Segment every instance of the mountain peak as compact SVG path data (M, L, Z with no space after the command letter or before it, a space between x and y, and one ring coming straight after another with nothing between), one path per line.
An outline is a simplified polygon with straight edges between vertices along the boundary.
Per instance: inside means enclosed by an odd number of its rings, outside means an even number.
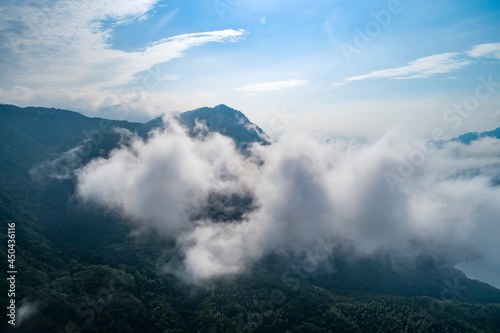
M216 106L215 105L214 109L226 109L235 110L231 108L224 104L220 104Z
M253 123L241 112L222 104L212 107L204 107L182 113L179 117L181 121L190 131L190 135L197 135L194 131L197 122L201 122L207 127L210 132L217 132L223 135L233 138L238 147L245 149L251 144L257 142L265 145L270 144L270 140L261 128Z
M247 118L242 112L232 108L224 104L220 104L214 107L204 107L198 108L194 110L184 112L183 114L187 114L192 113L198 115L207 115L209 114L213 116L216 115L220 115L236 117L242 118L247 121L250 122Z

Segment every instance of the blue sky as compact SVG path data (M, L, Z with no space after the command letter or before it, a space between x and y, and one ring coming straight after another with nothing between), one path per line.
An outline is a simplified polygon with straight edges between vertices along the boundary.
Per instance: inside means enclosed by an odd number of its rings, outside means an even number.
M87 0L77 3L67 0L38 1L4 1L0 6L2 16L9 18L0 22L0 102L16 104L67 108L91 115L143 121L165 112L186 110L223 103L240 110L261 127L268 128L277 114L289 114L287 129L322 133L331 132L375 138L394 127L401 127L423 137L429 137L434 128L441 127L450 136L469 131L489 130L500 126L500 87L496 86L458 122L448 110L467 101L472 103L481 78L500 83L500 1L346 1L252 0L158 1L154 0L104 1Z

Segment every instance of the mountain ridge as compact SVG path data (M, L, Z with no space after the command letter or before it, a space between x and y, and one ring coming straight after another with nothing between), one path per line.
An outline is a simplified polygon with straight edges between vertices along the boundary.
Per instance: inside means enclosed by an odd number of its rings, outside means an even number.
M118 145L120 134L108 130L115 124L146 138L150 129L162 126L163 122L136 123L87 117L72 111L31 108L17 115L12 113L24 109L13 107L0 106L0 216L17 224L21 256L18 262L26 277L20 292L26 299L45 302L39 318L26 324L25 332L62 331L67 321L74 320L84 327L85 323L76 311L85 298L91 297L114 276L120 276L127 286L115 297L120 300L119 307L126 306L131 316L125 319L115 313L113 305L103 308L102 315L96 312L97 322L105 328L101 321L107 318L120 319L135 328L161 321L165 328L172 322L183 322L184 331L196 331L188 329L191 322L202 322L214 313L222 313L238 322L238 314L251 315L255 301L272 295L272 290L282 290L288 300L283 308L292 313L285 323L263 323L261 332L290 331L294 316L302 301L325 304L335 304L347 314L354 310L335 297L347 297L352 302L359 299L374 297L381 304L405 304L412 307L416 317L422 300L417 297L431 297L424 302L441 302L454 311L459 311L464 303L467 309L474 307L470 303L500 303L500 290L483 282L466 278L462 272L435 258L424 258L414 267L397 267L382 258L348 259L348 251L339 251L325 266L310 274L302 270L285 277L285 273L298 266L296 258L273 255L264 259L253 271L235 278L241 285L232 284L231 280L214 282L218 289L213 295L201 288L187 287L173 277L158 271L158 258L174 258L178 255L172 243L158 238L153 234L144 239L132 238L130 228L122 216L91 206L85 206L74 200L75 181L71 179L49 179L41 183L33 182L29 171L43 161L57 157L82 142L88 142L88 154L82 155L81 166L95 158L104 156ZM225 106L219 106L218 115L228 115L225 123L208 117L214 108L202 108L190 111L184 120L192 130L191 136L197 136L196 119L204 120L209 132L219 128L221 135L230 135L225 125L249 132L232 140L248 139L257 140L259 134L244 127L248 119L240 112ZM324 319L333 316L328 306L324 306L323 312L309 314L310 330L294 328L305 332L326 331L331 322L321 324ZM340 332L364 332L347 320L337 318ZM476 305L478 310L493 313L497 306ZM446 282L467 288L455 295ZM223 220L218 211L207 210L205 218L215 216ZM162 332L159 327L151 325L146 332ZM215 198L217 205L231 205L228 201ZM390 303L388 296L399 297L396 303ZM425 305L424 310L435 316L430 307ZM246 149L249 143L244 141L240 148ZM64 317L63 326L55 323ZM326 330L312 329L322 325ZM452 297L443 299L443 292ZM239 205L242 200L230 200ZM236 211L234 215L241 216L242 212ZM351 325L349 331L342 325ZM4 280L0 286L6 290ZM367 307L371 300L359 308ZM450 325L458 325L452 319Z
M490 137L488 138L493 138L500 139L500 127L497 128L491 131L479 132L471 132L465 133L457 137L450 140L450 141L455 142L460 142L464 144L470 144L474 141L476 141L480 139Z
M243 112L232 108L224 104L220 104L214 107L202 107L192 110L174 113L173 118L178 120L183 125L187 127L191 136L196 136L199 130L196 129L196 120L206 125L209 132L217 132L223 135L231 137L237 142L244 142L248 145L255 142L265 145L269 145L272 141L260 127L249 120ZM10 104L0 104L0 108L1 116L0 121L7 121L11 118L13 111L20 111L26 115L37 115L39 120L44 120L40 118L53 116L57 113L60 115L66 115L59 125L66 125L71 118L83 120L92 124L91 129L99 128L99 122L107 122L111 123L115 126L123 127L133 131L137 131L143 136L153 129L163 126L163 117L159 116L146 122L133 122L125 120L116 120L99 117L93 117L87 116L79 112L57 108L36 107L32 106L24 107L20 107ZM474 141L487 137L500 139L500 127L490 131L478 132L467 132L457 136L449 140L451 142L459 142L465 144L470 144ZM243 135L240 131L248 131ZM440 141L441 146L445 141Z

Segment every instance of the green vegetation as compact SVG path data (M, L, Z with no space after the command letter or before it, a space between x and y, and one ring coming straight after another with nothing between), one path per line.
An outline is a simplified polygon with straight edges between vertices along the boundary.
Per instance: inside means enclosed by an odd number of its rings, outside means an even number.
M16 226L17 305L32 303L37 312L14 331L21 332L300 332L500 332L500 291L481 282L469 280L459 271L424 260L413 269L394 270L380 258L350 264L339 255L327 262L336 269L323 268L301 277L296 271L285 278L295 262L280 258L268 258L249 271L237 277L210 281L202 285L190 285L164 270L166 264L179 256L174 244L151 233L137 237L131 235L131 225L116 213L82 205L73 198L74 179L35 178L29 171L50 158L56 157L86 139L86 134L100 126L102 119L92 119L66 111L33 108L21 109L10 106L0 106L0 195L1 239L0 254L7 272L7 223L14 222ZM88 153L82 154L80 164L94 157L105 155L118 143L119 135L111 131L101 131L93 137L100 142L89 145ZM455 277L464 288L450 300L441 301L445 280L454 282ZM111 121L112 126L121 127L144 135L148 125ZM8 290L8 282L2 278L0 285L3 294ZM4 317L0 327L3 332L9 328ZM5 310L8 299L2 296L0 306Z

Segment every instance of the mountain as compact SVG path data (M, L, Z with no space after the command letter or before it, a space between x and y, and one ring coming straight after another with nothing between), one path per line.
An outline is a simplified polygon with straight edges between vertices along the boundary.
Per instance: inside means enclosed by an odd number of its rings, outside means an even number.
M31 107L21 108L11 105L0 105L2 131L13 131L43 145L38 148L47 148L52 152L56 152L73 147L84 140L89 138L92 142L101 141L101 134L110 134L112 128L123 128L145 137L150 130L164 126L161 118L156 118L144 124L131 122L88 117L76 112L64 110ZM223 105L219 105L213 108L207 107L181 113L177 117L188 130L192 136L196 136L201 130L195 123L205 124L209 132L217 132L233 139L237 145L246 147L253 143L258 143L266 145L270 143L265 133L257 126L249 121L243 113Z
M481 133L476 132L472 132L466 133L457 137L457 138L452 139L451 141L455 142L459 142L465 144L470 144L474 141L484 138L488 137L493 138L500 139L500 127L492 131L480 132Z
M150 130L164 125L160 118L144 124L87 117L75 112L42 108L20 108L10 105L0 105L0 216L4 222L16 224L16 265L19 273L16 287L17 317L33 315L15 328L17 332L284 332L500 332L500 290L479 281L469 279L450 263L439 258L422 257L412 266L395 263L386 258L377 256L354 260L349 255L349 247L340 248L314 272L304 269L304 258L275 254L266 257L247 273L227 279L213 280L209 284L189 285L164 270L162 263L180 255L175 243L152 232L145 232L142 237L131 236L133 230L127 219L115 212L91 205L86 205L74 199L75 180L69 171L86 164L95 157L105 156L120 143L121 137L113 128L127 130L145 138ZM183 113L178 116L192 137L216 132L231 137L245 155L251 143L270 144L263 132L240 112L223 105L212 108L203 108ZM243 197L209 197L209 204L202 217L228 222L242 216L253 200ZM7 244L7 223L0 225L1 243ZM45 172L69 177L35 177L40 167ZM4 278L0 283L1 290L8 291L10 284ZM1 246L0 255L7 259L7 246ZM0 306L6 308L9 300L2 296ZM51 170L53 160L61 161L55 170ZM231 207L229 217L222 208ZM5 319L0 326L6 332Z
M223 135L233 138L239 144L243 144L247 145L256 142L265 145L270 144L270 140L264 132L257 126L249 121L247 117L241 112L228 107L225 105L219 105L213 108L201 108L191 111L184 112L180 116L182 123L189 128L192 134L195 134L196 121L201 122L206 125L209 131L214 132L218 132Z
M205 107L178 114L175 118L183 125L188 128L190 136L194 137L201 134L213 132L217 132L225 136L232 138L239 149L245 151L251 144L256 143L267 145L271 142L270 138L265 134L263 130L254 124L241 112L222 104L213 108ZM162 117L153 120L145 124L146 128L150 129L163 126Z

